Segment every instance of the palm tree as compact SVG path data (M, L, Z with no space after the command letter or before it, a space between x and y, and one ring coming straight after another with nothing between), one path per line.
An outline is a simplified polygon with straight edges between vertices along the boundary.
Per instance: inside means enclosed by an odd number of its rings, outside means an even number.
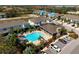
M60 35L64 35L67 34L67 30L64 28L63 28L59 29L59 31Z

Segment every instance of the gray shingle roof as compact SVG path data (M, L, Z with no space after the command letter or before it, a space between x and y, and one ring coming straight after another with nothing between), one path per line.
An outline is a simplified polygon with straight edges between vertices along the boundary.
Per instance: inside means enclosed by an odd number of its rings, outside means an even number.
M56 29L59 27L53 24L46 24L39 27L41 27L41 28L50 34L54 35L52 34L56 33Z

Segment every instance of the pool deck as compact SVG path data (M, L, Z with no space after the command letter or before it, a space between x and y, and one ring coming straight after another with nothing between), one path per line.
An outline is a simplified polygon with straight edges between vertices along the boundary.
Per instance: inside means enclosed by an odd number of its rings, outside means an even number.
M32 32L39 32L43 34L44 36L43 37L45 41L46 39L46 41L51 38L53 37L48 33L43 30L39 31L37 30ZM39 45L40 44L40 40L39 40L32 42L36 45ZM41 40L43 40L42 37Z
M37 30L35 31L23 33L23 37L25 35L31 34L29 33L39 32L43 34L44 35L42 39L41 37L41 40L47 40L46 41L51 38L52 38L52 35L51 35L43 30L39 31ZM39 45L41 41L39 40L37 40L33 42L35 45ZM44 38L45 39L43 39L43 38ZM29 42L30 42L30 41L29 40Z

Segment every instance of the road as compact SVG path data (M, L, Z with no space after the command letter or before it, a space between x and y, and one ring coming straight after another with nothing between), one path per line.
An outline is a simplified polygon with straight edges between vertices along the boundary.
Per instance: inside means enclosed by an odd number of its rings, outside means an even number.
M60 52L60 54L71 54L71 53L75 53L76 54L76 53L79 53L79 38L77 40L73 40L68 44L65 47L63 47L62 51ZM77 51L76 50L77 50ZM75 52L76 51L76 52Z

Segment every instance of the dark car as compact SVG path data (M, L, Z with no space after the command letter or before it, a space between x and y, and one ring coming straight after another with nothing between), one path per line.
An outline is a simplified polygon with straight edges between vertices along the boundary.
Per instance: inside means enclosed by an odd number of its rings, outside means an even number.
M7 28L3 28L4 31L8 29Z
M65 44L67 44L67 41L63 40L64 39L59 39L59 41Z

